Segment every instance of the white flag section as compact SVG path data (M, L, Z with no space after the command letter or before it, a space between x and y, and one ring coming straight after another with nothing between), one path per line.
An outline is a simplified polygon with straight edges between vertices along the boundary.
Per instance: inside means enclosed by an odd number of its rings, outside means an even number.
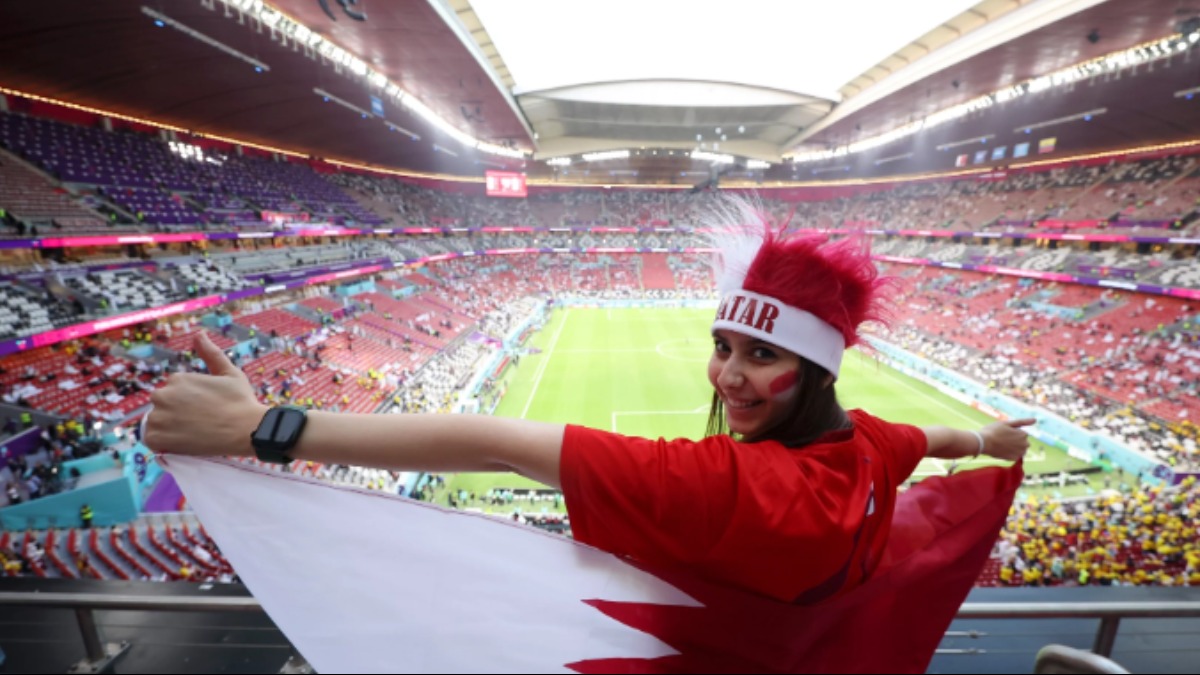
M697 603L679 590L611 555L559 536L483 515L454 511L391 495L319 482L227 460L166 455L158 458L174 476L203 525L273 621L318 672L571 672L564 664L590 659L654 657L676 653L656 638L623 625L582 602L591 599L697 607Z

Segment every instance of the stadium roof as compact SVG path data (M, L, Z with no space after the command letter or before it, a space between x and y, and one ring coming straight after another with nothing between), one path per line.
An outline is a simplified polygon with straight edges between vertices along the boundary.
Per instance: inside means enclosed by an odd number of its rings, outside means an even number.
M926 0L918 4L889 0L745 0L736 3L725 0L606 0L599 2L544 0L471 0L471 4L514 78L516 94L593 84L653 80L734 83L836 101L844 84L916 38L976 4L978 0ZM608 102L668 105L714 105L711 97L677 100L667 91L632 91L617 87L604 97ZM736 95L725 103L756 105L754 94L742 99Z
M707 0L611 0L601 3L536 0L459 0L451 3L515 99L535 133L538 158L626 148L650 147L713 151L776 163L821 129L841 118L849 100L868 92L854 109L889 92L1095 5L1103 0L940 0L916 3L881 0L745 0L738 2Z
M747 0L735 3L724 0L607 0L603 2L562 2L555 0L469 0L510 78L512 91L538 136L539 155L570 154L633 146L722 149L765 160L778 159L782 145L801 129L826 116L843 97L838 91L857 76L917 38L977 4L977 0L929 0L915 4L882 0Z
M561 9L541 1L450 0L60 0L0 3L0 90L71 103L196 133L303 154L404 171L479 177L486 168L507 168L561 181L569 172L536 160L608 150L632 150L626 159L572 166L566 180L694 184L712 172L711 160L688 156L696 149L737 156L740 172L752 181L798 179L815 174L779 158L861 141L1006 87L1174 33L1178 24L1200 14L1200 0L1026 0L938 1L936 13L896 17L886 5L904 6L907 13L927 3L853 3L855 14L829 14L818 2L749 0L724 7L660 0L632 8L623 0L589 8L574 0ZM1023 114L1008 127L1081 111L1083 103L1110 111L1088 134L1109 133L1093 142L1071 141L1072 150L1145 140L1168 140L1192 133L1194 114L1170 94L1191 85L1186 68L1141 71L1136 84L1090 88L1052 112ZM947 142L991 132L1009 122L971 118L944 128ZM870 175L925 168L921 156L872 168ZM499 21L528 21L526 37L502 37ZM522 59L568 65L565 70L525 73ZM505 43L531 42L536 51L522 57ZM889 145L884 160L911 151L903 142ZM1140 104L1164 92L1167 100L1151 107ZM1064 97L1034 97L1039 108ZM588 12L617 19L604 26ZM922 136L921 146L943 140Z

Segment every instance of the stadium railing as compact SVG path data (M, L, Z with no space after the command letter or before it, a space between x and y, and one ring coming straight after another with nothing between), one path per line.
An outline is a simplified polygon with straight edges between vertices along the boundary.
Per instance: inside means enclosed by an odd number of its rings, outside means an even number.
M103 643L93 614L94 610L116 610L162 612L264 612L262 606L253 597L213 597L185 598L120 594L41 592L0 592L0 606L74 610L87 653L87 666L93 672L98 672L122 654L129 644ZM1093 653L1106 657L1111 654L1122 619L1173 618L1200 618L1200 601L1181 600L1175 601L1057 602L970 602L961 606L957 619L1100 619L1091 649Z

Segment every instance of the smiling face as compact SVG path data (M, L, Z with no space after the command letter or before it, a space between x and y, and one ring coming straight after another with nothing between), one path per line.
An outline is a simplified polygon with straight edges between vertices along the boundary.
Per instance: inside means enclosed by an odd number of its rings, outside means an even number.
M752 439L761 438L762 434L779 426L794 405L799 387L798 375L801 365L800 356L761 340L732 331L723 329L714 331L715 346L708 368L709 379L724 405L726 421L730 431Z

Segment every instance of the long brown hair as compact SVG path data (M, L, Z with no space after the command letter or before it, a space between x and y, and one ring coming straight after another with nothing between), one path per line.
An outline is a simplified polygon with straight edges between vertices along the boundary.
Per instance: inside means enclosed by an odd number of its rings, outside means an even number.
M779 424L753 437L738 437L743 442L777 441L788 447L801 447L811 443L827 432L849 428L852 424L837 400L834 383L824 384L831 376L827 370L801 356L797 374L798 388L793 407ZM714 392L706 429L706 436L729 434L723 403L715 390Z

